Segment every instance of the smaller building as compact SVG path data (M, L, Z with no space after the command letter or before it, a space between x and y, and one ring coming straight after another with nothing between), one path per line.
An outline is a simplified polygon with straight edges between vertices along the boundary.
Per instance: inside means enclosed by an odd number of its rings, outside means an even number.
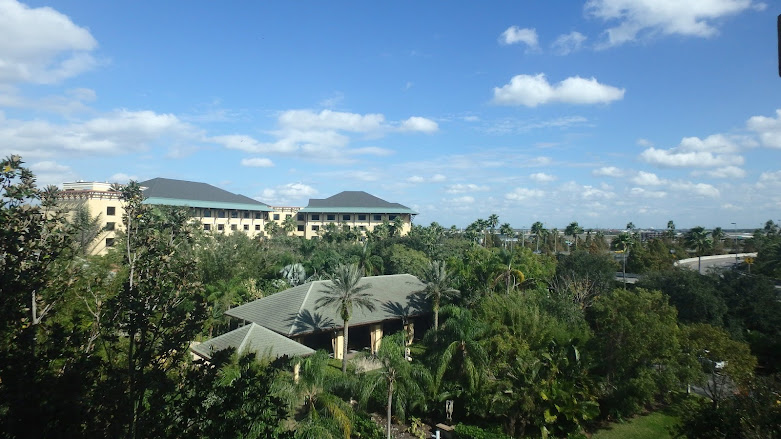
M335 306L319 307L318 299L326 296L326 286L332 281L315 281L294 287L228 310L225 314L238 320L243 326L192 348L193 353L208 359L212 352L229 347L243 353L249 344L261 354L268 348L275 356L290 355L305 355L306 349L322 349L331 350L337 359L341 359L344 343L342 333L343 323ZM369 286L363 291L375 298L375 310L370 310L356 307L349 322L349 350L376 352L382 337L386 334L405 331L410 341L415 335L415 328L427 328L431 307L424 295L425 284L416 277L408 274L364 277L359 284ZM260 331L256 325L274 333L277 337L272 337L266 332ZM278 337L287 339L289 343L282 343ZM255 338L247 342L254 332ZM254 328L248 331L247 326Z
M400 221L402 226L401 236L410 232L413 217L418 214L408 207L398 203L389 202L363 191L344 191L328 198L322 199L310 199L307 206L297 211L297 235L309 239L319 235L326 225L333 224L342 227L348 227L359 232L364 235L384 223L392 223Z

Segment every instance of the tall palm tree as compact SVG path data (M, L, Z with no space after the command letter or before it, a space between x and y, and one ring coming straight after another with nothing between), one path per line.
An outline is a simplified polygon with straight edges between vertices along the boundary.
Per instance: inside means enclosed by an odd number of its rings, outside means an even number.
M384 337L376 354L376 360L382 365L378 371L365 374L360 381L360 401L364 406L379 385L387 386L386 417L387 421L386 428L387 439L391 439L391 419L394 412L397 418L403 422L408 408L425 402L425 388L431 380L427 370L420 362L413 363L408 361L405 355L405 342L402 331L390 336Z
M621 233L616 239L616 245L622 249L623 253L623 270L622 268L624 288L626 290L627 285L626 276L626 267L627 251L629 247L633 244L633 240L632 236L628 233Z
M358 285L363 277L357 264L341 265L337 268L330 281L323 286L325 295L316 301L317 309L327 306L335 306L338 310L339 314L343 321L343 337L342 372L346 374L348 343L348 326L354 307L364 308L374 312L376 299L371 294L363 291L371 287L369 283Z
M297 378L290 376L274 383L274 391L286 401L291 412L295 413L298 420L295 437L330 438L342 437L349 439L351 435L352 419L352 407L332 392L337 383L333 375L328 372L328 354L321 350L306 358L297 358L293 360L294 364L299 370Z
M291 215L290 216L286 216L286 217L283 221L282 226L283 230L288 234L290 234L296 229L297 223L296 218Z
M492 289L501 282L505 283L506 290L506 294L509 295L510 291L520 285L525 280L525 276L520 270L514 269L512 267L513 254L503 249L497 256L499 260L499 264L498 274L494 278L491 285Z
M501 225L499 229L499 233L505 237L505 239L508 238L512 239L513 238L515 234L513 229L509 223L505 223ZM503 240L503 242L507 242L505 241Z
M532 224L531 229L532 235L533 233L536 237L536 251L539 252L539 241L540 237L544 234L544 226L542 222L538 221L537 221Z
M702 226L698 226L689 230L689 231L686 235L686 244L695 250L695 252L698 257L698 272L701 272L701 258L706 251L711 248L712 242L708 237L708 233Z
M442 299L454 296L460 291L451 287L452 281L451 274L447 269L445 261L436 260L430 262L428 266L424 269L424 283L427 285L423 291L427 299L431 300L434 317L434 333L439 329L439 312Z
M456 379L461 392L476 389L483 377L488 358L487 353L480 342L484 337L487 329L484 323L473 314L470 310L453 306L447 306L443 311L448 317L442 327L441 336L442 342L440 346L444 345L444 349L438 357L439 363L436 370L435 381L435 387L438 391L445 374L449 369ZM454 393L460 393L458 387Z
M565 231L565 235L572 236L575 244L575 250L577 250L577 238L579 234L583 232L583 230L576 221L571 223L566 227Z

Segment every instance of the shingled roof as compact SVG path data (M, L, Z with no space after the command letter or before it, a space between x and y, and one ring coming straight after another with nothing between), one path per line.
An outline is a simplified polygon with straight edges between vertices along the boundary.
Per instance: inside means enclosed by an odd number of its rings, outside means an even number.
M355 212L378 213L403 213L418 214L408 207L397 203L392 203L363 191L344 191L328 198L322 199L310 199L308 205L300 211L304 212Z
M254 352L259 357L268 356L274 358L286 355L291 356L308 356L316 351L259 325L252 323L191 347L192 351L203 358L210 360L214 352L233 347L239 355L245 352Z
M146 198L145 202L149 204L159 204L198 207L233 209L260 211L272 211L267 205L248 197L230 192L205 183L163 178L155 178L139 183L141 187L145 188L143 192Z
M263 326L275 332L289 337L342 327L342 321L335 306L318 307L317 300L325 296L326 286L332 281L314 281L280 292L228 310L224 314ZM355 326L418 315L429 312L431 307L421 294L426 285L416 277L408 274L366 277L362 278L358 285L370 285L364 292L371 294L377 301L374 311L356 307L350 320L350 325Z

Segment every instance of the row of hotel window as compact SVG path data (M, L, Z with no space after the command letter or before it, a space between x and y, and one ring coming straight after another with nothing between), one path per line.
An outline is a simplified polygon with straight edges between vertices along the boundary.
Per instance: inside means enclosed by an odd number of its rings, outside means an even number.
M113 216L116 214L116 207L108 205L106 215ZM210 209L202 209L202 217L208 218L213 216ZM325 214L325 221L336 221L337 214ZM344 214L340 216L342 221L352 221L353 214ZM320 221L321 214L310 214L310 221ZM365 214L356 214L357 221L366 221L368 216ZM226 218L226 210L218 210L216 218ZM371 216L373 221L383 221L382 214L375 214ZM239 211L231 210L229 214L230 218L239 218ZM243 211L241 217L245 219L251 219L250 211ZM262 212L254 212L254 219L262 219ZM297 214L297 221L305 221L305 214ZM398 216L390 213L387 217L388 221L393 221ZM197 213L197 209L191 209L191 216L198 217ZM276 213L273 216L273 220L280 220L280 214ZM291 217L291 214L286 214L285 218Z
M212 230L212 224L203 224L203 230L208 231ZM225 230L225 224L216 224L216 230L221 231ZM297 232L305 232L305 226L303 225L297 225ZM234 231L238 230L238 225L234 224L230 224L230 229ZM312 231L319 231L320 227L319 225L312 225L311 228ZM254 227L255 232L261 230L260 224L256 224ZM245 224L244 223L243 228L244 231L249 231L250 229L249 225ZM357 229L364 231L366 230L366 226L360 225ZM349 226L345 226L344 225L345 229L349 229Z

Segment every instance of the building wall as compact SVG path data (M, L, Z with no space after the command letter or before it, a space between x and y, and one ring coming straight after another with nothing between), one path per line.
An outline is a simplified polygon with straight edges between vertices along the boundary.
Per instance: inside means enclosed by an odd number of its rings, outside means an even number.
M411 229L411 214L390 214L362 213L358 211L335 213L330 212L326 213L303 212L299 213L305 217L297 223L304 226L304 238L309 239L319 236L325 226L332 223L341 226L348 226L352 229L358 229L365 236L367 232L373 231L375 227L386 222L392 223L396 217L401 217L403 221L403 225L401 234L406 235Z

